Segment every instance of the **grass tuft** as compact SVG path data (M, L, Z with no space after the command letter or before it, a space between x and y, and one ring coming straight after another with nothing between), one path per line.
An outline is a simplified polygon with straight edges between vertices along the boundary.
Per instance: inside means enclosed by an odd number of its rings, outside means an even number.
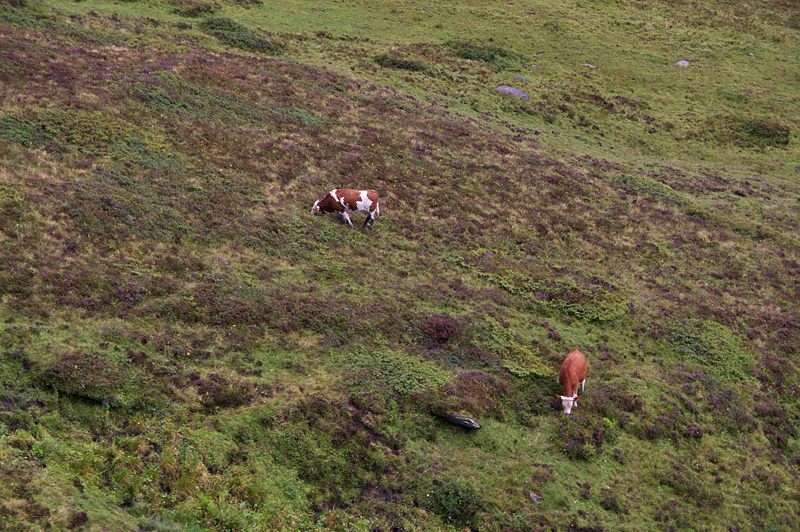
M261 53L269 55L281 55L283 52L283 47L278 43L260 37L256 33L245 26L226 17L215 17L206 19L200 23L200 27L226 45L248 51Z
M389 68L417 72L427 73L430 69L420 62L401 59L385 53L374 56L373 59L377 64L385 68Z
M488 45L464 41L455 40L444 44L449 48L451 54L459 58L488 63L500 67L505 67L509 66L512 60L521 59L519 55L506 50L500 46L494 45Z

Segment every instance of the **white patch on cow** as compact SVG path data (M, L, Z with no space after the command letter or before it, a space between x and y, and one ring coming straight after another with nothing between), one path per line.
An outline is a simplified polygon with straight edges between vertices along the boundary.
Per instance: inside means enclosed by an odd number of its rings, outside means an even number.
M566 396L558 396L561 400L565 415L569 415L571 413L571 409L577 407L577 403L578 397L576 396L572 397Z
M357 201L356 204L358 211L365 211L369 214L369 209L372 203L367 196L367 190L360 190L360 201Z
M345 205L345 200L344 196L339 196L338 193L338 189L334 189L331 193L338 203L344 207L346 212L349 210L346 204Z

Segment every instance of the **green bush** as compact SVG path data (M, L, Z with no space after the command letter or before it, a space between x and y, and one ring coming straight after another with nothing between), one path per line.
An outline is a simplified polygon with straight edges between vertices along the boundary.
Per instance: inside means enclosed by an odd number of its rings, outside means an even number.
M768 119L748 119L742 116L721 114L707 119L696 136L709 138L724 144L731 144L751 148L771 146L776 147L789 145L791 129L788 124Z
M518 57L518 54L506 51L501 46L486 45L460 41L451 41L446 43L454 56L464 59L486 62L498 66L507 66L509 61Z
M242 124L250 126L261 124L274 113L234 94L203 85L170 72L155 72L149 75L159 83L135 82L132 87L131 95L159 113L178 114L182 118L188 120L201 120L211 122L220 122L228 124Z
M566 456L575 460L590 460L605 451L603 445L606 440L612 442L614 438L611 432L611 424L593 417L584 417L587 412L578 413L574 410L571 416L560 416L558 423L558 429L553 435L555 443Z
M8 142L21 144L25 147L38 146L45 144L50 139L37 125L27 120L11 115L0 116L0 136Z
M480 507L480 499L475 489L455 479L446 483L435 485L430 493L431 509L440 516L446 523L454 523L460 526L471 526L474 522L476 513Z
M326 121L315 116L304 109L291 106L285 107L275 107L270 111L274 119L278 121L288 121L300 124L305 126L320 127L326 125Z
M385 348L376 349L358 348L353 357L354 365L369 369L375 379L388 386L398 393L405 396L438 388L450 382L451 375L431 362L421 361L410 355Z
M151 168L160 168L180 163L180 156L159 138L142 128L127 121L118 118L111 114L98 111L88 112L77 110L50 109L42 111L30 118L22 118L10 115L0 117L0 137L10 142L19 143L26 147L40 147L56 142L65 146L72 146L82 153L91 156L103 156L114 155L123 162L142 163Z
M513 375L520 378L529 376L538 377L553 377L553 371L543 359L540 354L538 348L524 345L517 340L513 332L495 323L491 330L487 346L503 363L503 367Z
M708 368L721 377L739 379L747 375L747 368L755 364L754 360L741 339L730 329L718 323L693 319L688 319L675 325L672 332L670 342L673 349L685 360L694 362Z
M373 58L376 63L382 67L389 68L419 72L428 72L430 68L419 62L400 59L388 54L379 54Z
M65 394L86 399L112 407L144 407L157 399L154 389L149 388L150 381L136 370L128 366L127 359L117 353L73 351L62 355L45 369L41 378L44 385Z
M272 55L280 55L283 51L281 46L260 37L254 32L248 28L228 18L222 17L216 18L208 18L200 24L200 27L225 44L239 49Z
M623 174L618 177L612 178L612 180L628 187L638 193L650 196L659 199L676 202L681 205L686 202L685 198L671 187L656 180L645 176L637 175L629 175Z
M175 0L171 2L174 7L173 12L184 17L196 17L213 14L220 10L221 6L215 2L207 2L191 0Z
M789 143L791 130L789 126L776 121L752 121L745 123L743 128L744 140L758 146L784 146Z
M561 311L575 318L591 322L609 322L622 318L628 311L628 300L616 288L598 285L570 277L559 279L547 279L539 280L512 272L502 274L486 272L459 256L444 259L474 273L480 277L496 284L511 294L525 298L530 303L543 307Z

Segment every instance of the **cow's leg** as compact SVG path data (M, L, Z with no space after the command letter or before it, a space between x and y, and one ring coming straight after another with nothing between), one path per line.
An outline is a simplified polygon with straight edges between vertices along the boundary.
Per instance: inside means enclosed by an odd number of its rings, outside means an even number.
M369 230L372 230L372 225L374 222L374 218L372 214L368 212L367 213L367 217L364 222L363 226L365 229L369 223Z
M581 392L582 394L585 390L585 379L580 383L581 385Z
M353 226L348 214L346 212L342 212L341 215L344 221L352 228Z

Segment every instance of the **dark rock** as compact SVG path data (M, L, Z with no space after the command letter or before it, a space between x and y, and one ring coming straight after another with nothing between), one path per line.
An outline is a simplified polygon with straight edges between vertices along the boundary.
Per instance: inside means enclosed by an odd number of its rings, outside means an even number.
M449 423L463 427L473 429L479 429L480 425L473 420L472 419L460 417L448 414L439 413L433 412L432 414L437 417Z

